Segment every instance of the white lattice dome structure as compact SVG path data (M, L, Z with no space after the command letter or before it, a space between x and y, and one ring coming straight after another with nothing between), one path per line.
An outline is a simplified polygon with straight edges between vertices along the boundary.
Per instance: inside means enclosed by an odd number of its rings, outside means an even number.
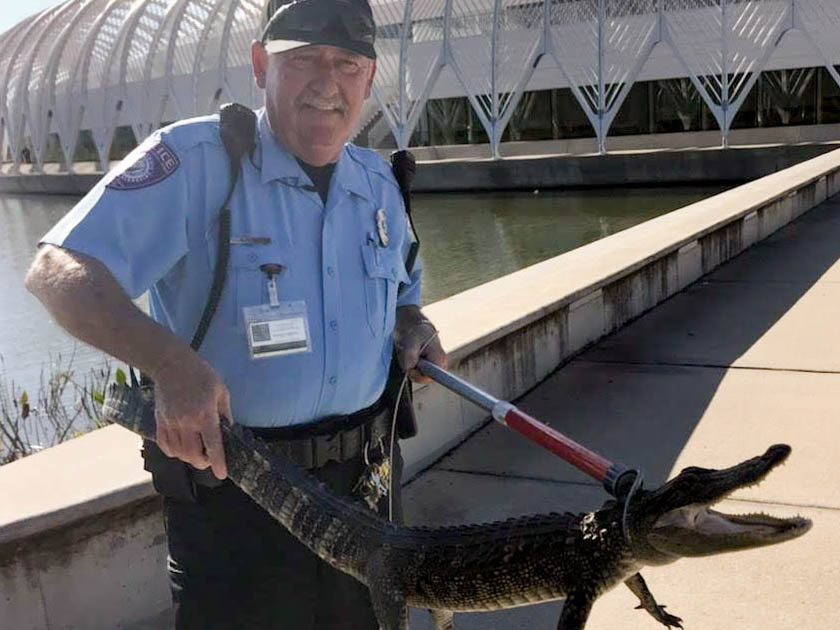
M504 129L524 91L568 86L592 124L601 149L618 110L635 81L687 76L715 117L725 140L735 114L762 70L825 66L840 85L840 0L371 0L378 26L378 67L373 98L364 115L363 124L380 115L400 146L407 146L427 99L466 95L496 152ZM138 142L164 122L215 111L220 103L234 100L257 107L263 99L250 77L250 43L261 29L268 0L67 0L20 23L0 36L0 138L4 157L11 157L15 170L24 156L42 170L49 145L59 145L58 158L71 171L81 131L89 132L104 171L117 128L130 128Z

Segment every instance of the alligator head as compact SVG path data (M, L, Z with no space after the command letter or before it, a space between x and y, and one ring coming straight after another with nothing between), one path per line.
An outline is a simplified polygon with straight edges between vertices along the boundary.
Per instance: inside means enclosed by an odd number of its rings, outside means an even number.
M631 503L628 520L628 531L635 556L646 564L666 564L679 558L710 555L779 543L801 536L811 528L811 521L801 517L777 518L762 514L727 515L710 508L713 504L723 500L736 490L757 484L773 469L785 461L791 450L788 445L776 445L769 448L763 455L752 458L730 468L719 470L690 467L656 490L639 492Z

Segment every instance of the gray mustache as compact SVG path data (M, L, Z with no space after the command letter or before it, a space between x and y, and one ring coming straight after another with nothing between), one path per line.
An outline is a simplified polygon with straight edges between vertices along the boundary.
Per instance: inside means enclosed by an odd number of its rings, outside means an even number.
M346 107L343 99L323 99L307 97L300 100L300 104L322 109L335 109L345 111Z

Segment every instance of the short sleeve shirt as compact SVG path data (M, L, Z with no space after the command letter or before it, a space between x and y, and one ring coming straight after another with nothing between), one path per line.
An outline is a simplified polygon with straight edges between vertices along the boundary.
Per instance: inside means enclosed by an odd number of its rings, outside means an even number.
M413 239L398 186L385 162L372 151L345 144L335 169L325 205L295 158L276 141L264 111L257 112L257 147L252 157L243 158L241 175L231 200L230 255L224 292L200 353L220 374L230 391L234 420L247 426L270 427L314 422L321 418L352 413L373 404L383 391L391 360L396 307L420 302L421 262L408 275L404 262ZM184 121L156 132L101 181L41 240L99 259L132 298L149 290L151 317L188 342L194 334L212 283L218 244L218 214L229 187L229 167L215 116ZM245 332L243 308L269 303L267 275L259 268L268 262L284 267L276 279L279 300L305 302L312 352L252 359Z

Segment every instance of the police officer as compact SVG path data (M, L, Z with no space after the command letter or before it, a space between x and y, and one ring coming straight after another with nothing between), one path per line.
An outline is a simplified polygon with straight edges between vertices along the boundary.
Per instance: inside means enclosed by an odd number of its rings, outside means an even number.
M421 265L407 271L405 263L413 239L398 187L388 166L374 153L345 143L356 126L376 70L375 26L367 0L297 0L278 9L251 50L256 85L265 90L265 107L256 114L256 147L244 160L229 204L231 221L226 285L203 343L197 353L189 345L206 302L216 263L219 212L228 191L229 170L216 116L182 121L155 133L100 182L45 236L26 283L59 323L77 337L142 370L155 382L158 445L189 481L178 490L171 482L173 467L149 460L157 488L162 489L170 555L169 568L179 629L244 628L377 628L365 588L317 559L228 480L220 434L220 416L250 427L280 452L307 467L337 493L349 495L364 487L370 459L387 457L392 414L383 397L396 338L399 362L409 371L421 356L445 366L445 356L432 325L419 311ZM130 300L149 290L150 318Z

